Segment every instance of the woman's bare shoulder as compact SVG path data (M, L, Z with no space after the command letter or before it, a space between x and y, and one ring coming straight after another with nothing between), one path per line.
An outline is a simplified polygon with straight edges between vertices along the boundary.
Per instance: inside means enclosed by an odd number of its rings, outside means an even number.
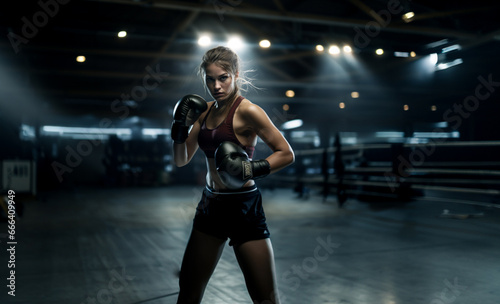
M239 112L238 114L242 115L244 117L251 117L255 115L261 115L262 111L263 113L264 111L261 107L256 104L245 98L246 99L243 99L238 107L237 111Z

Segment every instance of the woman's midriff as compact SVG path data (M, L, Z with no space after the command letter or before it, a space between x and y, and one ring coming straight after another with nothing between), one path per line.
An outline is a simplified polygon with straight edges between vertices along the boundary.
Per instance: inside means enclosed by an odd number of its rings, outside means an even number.
M207 170L206 181L207 185L215 190L219 190L228 189L222 182L219 177L216 169L215 160L214 158L206 158L207 160ZM252 186L256 183L252 180L250 180L246 183L245 183L243 187L247 187Z

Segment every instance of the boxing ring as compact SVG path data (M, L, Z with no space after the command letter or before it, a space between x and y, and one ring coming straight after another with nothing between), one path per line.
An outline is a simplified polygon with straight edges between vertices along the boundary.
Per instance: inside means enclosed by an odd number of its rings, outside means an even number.
M295 150L296 162L291 171L271 177L275 183L282 185L296 185L296 190L301 191L302 187L319 188L325 200L329 195L335 195L340 205L352 197L364 200L391 199L404 201L437 199L443 201L496 208L500 207L500 141L437 142L433 141L426 143L393 143L341 145L338 137L333 147L302 150ZM312 170L306 167L312 165L322 170Z

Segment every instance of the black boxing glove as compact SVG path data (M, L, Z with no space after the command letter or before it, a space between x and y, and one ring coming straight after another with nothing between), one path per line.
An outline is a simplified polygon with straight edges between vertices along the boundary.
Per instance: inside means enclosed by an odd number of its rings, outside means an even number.
M172 124L171 131L171 137L175 143L184 143L188 136L189 130L191 126L200 116L207 108L207 103L201 96L193 94L184 96L181 100L180 99L177 103L174 109L174 120Z
M261 178L267 176L271 170L269 162L264 159L262 160L250 161L247 153L239 146L231 142L225 142L221 143L215 152L215 163L218 174L221 180L226 187L232 189L237 189L242 187L248 180Z

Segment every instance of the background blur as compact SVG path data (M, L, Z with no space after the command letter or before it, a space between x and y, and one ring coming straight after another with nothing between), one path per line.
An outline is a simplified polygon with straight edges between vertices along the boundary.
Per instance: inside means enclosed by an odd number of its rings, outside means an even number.
M313 1L301 0L18 0L1 2L0 19L0 243L16 251L0 250L0 276L10 284L0 291L0 303L44 304L93 303L174 304L178 293L179 269L206 174L204 154L199 150L190 164L180 169L173 166L170 133L173 109L178 99L193 92L211 100L196 72L203 54L212 47L224 44L236 50L253 85L241 94L264 109L295 150L296 163L257 182L262 191L275 254L277 278L284 304L406 303L498 303L498 264L499 240L500 176L500 5L498 1L362 0ZM206 292L204 304L249 303L245 282L232 250L225 250ZM254 158L264 158L272 151L259 140ZM17 297L6 294L16 289Z
M28 168L12 162L3 165L2 186L25 184L29 191L78 187L82 185L105 186L154 186L181 183L202 183L205 169L201 152L189 166L178 171L171 163L170 127L174 105L184 94L195 93L210 99L196 72L203 52L216 45L229 45L238 52L255 87L242 94L264 108L277 127L282 130L299 157L295 165L283 173L293 176L299 173L314 176L338 172L334 165L335 137L343 147L353 146L351 155L343 160L343 166L381 166L401 177L409 177L396 168L439 167L441 161L454 160L453 168L491 170L499 165L495 140L500 138L498 125L500 74L500 38L499 5L492 1L457 2L453 1L385 1L373 0L311 1L289 0L259 1L196 1L96 0L90 1L44 0L38 1L8 1L0 12L0 125L2 144L0 159L4 161L29 161ZM256 157L265 157L268 149L259 142ZM371 150L367 144L386 144L385 149ZM321 150L326 148L329 154L323 159ZM320 149L306 154L300 150ZM425 143L428 149L417 150ZM13 176L26 179L14 181ZM458 142L466 145L449 145ZM448 145L442 148L437 143Z

